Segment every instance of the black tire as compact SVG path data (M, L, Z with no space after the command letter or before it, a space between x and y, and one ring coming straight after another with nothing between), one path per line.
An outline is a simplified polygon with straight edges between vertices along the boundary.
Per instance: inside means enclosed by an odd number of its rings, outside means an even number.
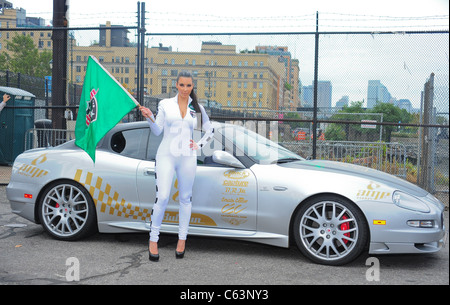
M45 230L53 237L60 240L71 241L82 239L96 232L97 230L97 220L95 206L91 197L87 190L81 185L73 181L67 180L54 182L46 187L42 194L38 203L38 215L41 223Z
M359 256L366 247L369 236L369 231L367 222L361 211L351 202L340 197L332 195L325 195L310 199L303 203L295 216L293 227L293 231L297 247L309 259L317 263L327 265L341 265L348 264Z

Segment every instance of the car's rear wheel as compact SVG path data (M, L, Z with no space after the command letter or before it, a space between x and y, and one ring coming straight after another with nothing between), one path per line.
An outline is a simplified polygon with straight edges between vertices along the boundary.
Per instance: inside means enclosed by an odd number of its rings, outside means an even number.
M38 210L40 221L46 231L51 235L57 239L70 241L80 239L89 235L95 232L97 228L95 206L90 195L84 187L73 181L60 181L46 187L39 201Z
M313 198L302 204L295 216L293 229L296 243L300 251L308 258L317 263L329 265L341 265L349 263L358 257L364 249L367 243L369 236L369 232L367 222L361 211L351 202L337 196L327 195Z

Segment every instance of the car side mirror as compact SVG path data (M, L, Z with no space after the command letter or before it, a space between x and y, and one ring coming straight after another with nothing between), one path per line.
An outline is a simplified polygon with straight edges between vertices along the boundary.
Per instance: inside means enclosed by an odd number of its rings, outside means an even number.
M229 153L225 151L220 151L218 150L213 152L212 158L214 162L220 164L231 167L238 168L245 168L245 166L235 157Z

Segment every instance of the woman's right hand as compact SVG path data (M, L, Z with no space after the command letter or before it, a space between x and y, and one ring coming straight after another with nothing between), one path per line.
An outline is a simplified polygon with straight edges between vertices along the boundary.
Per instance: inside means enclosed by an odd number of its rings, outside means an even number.
M139 109L144 117L147 118L151 119L153 115L153 114L150 109L143 106L140 106Z

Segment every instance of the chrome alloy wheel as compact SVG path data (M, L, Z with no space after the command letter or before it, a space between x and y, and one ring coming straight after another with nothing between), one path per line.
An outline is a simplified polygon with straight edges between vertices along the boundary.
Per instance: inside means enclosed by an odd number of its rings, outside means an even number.
M354 256L356 252L360 253L361 244L360 237L361 230L366 234L365 230L360 228L364 225L359 223L360 217L350 205L343 202L331 200L323 200L312 204L302 213L298 224L299 238L303 247L311 258L322 263L337 264L346 260L348 255Z
M91 220L91 213L94 213L90 209L90 198L87 192L83 191L81 187L70 183L63 183L50 187L43 198L40 209L41 221L47 231L57 238L70 240L79 235L90 226Z

